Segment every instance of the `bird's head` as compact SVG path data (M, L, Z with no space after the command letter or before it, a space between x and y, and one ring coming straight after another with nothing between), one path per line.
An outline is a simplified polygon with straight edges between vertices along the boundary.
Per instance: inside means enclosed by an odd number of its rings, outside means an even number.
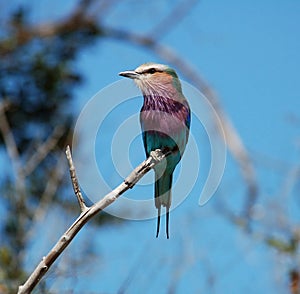
M131 70L118 73L121 76L133 79L136 84L140 88L144 95L164 95L167 93L174 96L175 92L182 94L181 85L175 70L166 65L153 63L146 63L141 65L134 70Z

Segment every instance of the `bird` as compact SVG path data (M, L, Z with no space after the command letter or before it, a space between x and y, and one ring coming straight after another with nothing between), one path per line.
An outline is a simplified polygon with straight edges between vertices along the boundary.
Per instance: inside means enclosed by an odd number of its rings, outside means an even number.
M167 65L150 62L138 66L135 70L124 71L119 73L120 76L132 79L141 91L144 99L140 114L140 122L142 131L142 135L146 156L149 157L151 152L160 149L164 154L168 154L165 159L154 167L155 179L154 192L155 206L157 209L157 218L156 239L159 235L161 211L161 207L166 207L166 235L169 240L169 215L172 199L172 189L173 173L177 165L180 161L185 150L188 141L191 119L191 111L187 100L183 94L181 84L176 71Z

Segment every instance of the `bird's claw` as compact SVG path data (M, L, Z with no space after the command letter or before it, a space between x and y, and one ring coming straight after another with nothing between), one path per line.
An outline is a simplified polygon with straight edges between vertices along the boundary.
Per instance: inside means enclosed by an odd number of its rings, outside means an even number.
M155 150L150 152L150 156L156 161L158 162L163 160L164 156L165 156L163 152L159 149L157 149Z

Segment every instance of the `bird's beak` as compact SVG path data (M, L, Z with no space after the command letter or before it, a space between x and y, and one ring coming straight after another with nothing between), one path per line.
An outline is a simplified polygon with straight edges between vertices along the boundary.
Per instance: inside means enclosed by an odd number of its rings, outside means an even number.
M132 79L135 79L139 77L139 74L137 72L133 71L123 71L125 72L120 72L119 75L125 77Z

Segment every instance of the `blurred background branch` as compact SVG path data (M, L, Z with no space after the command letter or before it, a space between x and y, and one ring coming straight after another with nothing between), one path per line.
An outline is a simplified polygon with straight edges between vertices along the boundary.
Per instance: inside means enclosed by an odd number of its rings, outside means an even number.
M160 44L158 40L162 38L174 25L177 22L184 18L193 6L195 1L182 1L148 34L142 35L120 29L110 28L102 25L97 15L90 16L91 7L94 1L83 1L66 17L63 20L26 28L16 26L16 31L14 41L9 40L5 40L0 43L0 48L6 48L5 44L23 45L35 38L50 38L61 35L66 35L73 31L91 33L98 36L112 38L130 43L141 47L151 51L167 63L173 66L181 72L182 76L190 82L202 92L209 100L221 120L223 130L219 130L220 132L224 131L228 148L234 158L239 166L248 189L248 196L245 202L245 215L247 220L250 215L251 208L255 203L258 194L258 190L255 173L252 161L248 151L244 145L242 140L227 114L225 112L221 105L220 100L216 92L185 59L168 46Z
M267 249L263 252L275 252L280 264L284 263L289 283L284 284L285 290L299 294L299 222L295 215L300 207L300 201L293 196L299 194L299 167L284 157L279 161L270 155L253 150L240 131L232 112L226 111L223 105L229 101L218 87L212 87L200 73L198 63L191 63L182 48L175 48L167 40L201 4L194 0L178 1L173 5L168 4L165 13L159 14L159 9L149 12L150 3L134 2L131 12L120 0L106 1L83 0L75 2L71 9L64 11L61 16L50 20L33 20L30 4L22 5L12 4L14 9L3 14L0 41L0 137L2 175L0 180L2 217L1 222L0 267L0 293L15 293L18 285L28 274L25 260L37 242L34 232L51 211L60 217L73 215L77 208L70 199L63 173L66 168L62 155L65 145L71 144L73 124L76 117L72 105L76 92L86 81L83 73L77 66L79 58L87 48L112 41L124 46L129 45L133 48L132 55L138 50L173 66L181 76L199 89L208 98L221 120L229 152L240 173L231 180L226 179L227 190L223 185L213 203L213 220L222 217L222 224L227 221L236 235L245 233L247 238L262 243ZM162 263L163 257L151 262L150 275L156 282L159 276L154 266L163 267L173 281L169 287L170 294L180 288L180 283L201 262L212 268L207 276L215 286L217 282L220 259L204 261L195 254L190 254L191 249L184 238L200 247L206 236L200 238L201 242L195 241L199 227L192 229L194 222L201 222L198 213L189 224L190 234L183 232L178 243L185 248L175 252L173 256L180 256L174 265L184 267L172 271ZM124 283L118 280L120 292L130 291L139 276L142 267L138 263L145 263L143 252L135 260L139 260L125 276ZM92 223L96 227L121 222L104 213ZM139 20L145 18L146 29L139 25L132 29L126 27L126 22L135 18ZM187 29L193 37L193 46L199 47L199 32L194 24ZM289 114L289 127L297 129L299 125L299 116ZM82 241L78 247L94 256L96 250ZM39 293L49 293L49 287L42 283L38 287ZM276 189L270 190L270 183L276 183ZM260 142L255 142L255 148L260 150ZM233 190L240 184L242 192ZM213 244L213 248L220 242L219 238ZM258 40L259 48L263 48L262 42ZM97 53L97 59L102 59L101 53ZM233 83L231 93L237 87ZM204 254L210 255L214 248ZM160 244L155 248L161 252ZM212 206L205 206L209 212ZM115 17L119 22L110 21ZM257 112L260 106L251 111ZM210 230L207 236L213 235ZM226 70L232 75L231 69Z

